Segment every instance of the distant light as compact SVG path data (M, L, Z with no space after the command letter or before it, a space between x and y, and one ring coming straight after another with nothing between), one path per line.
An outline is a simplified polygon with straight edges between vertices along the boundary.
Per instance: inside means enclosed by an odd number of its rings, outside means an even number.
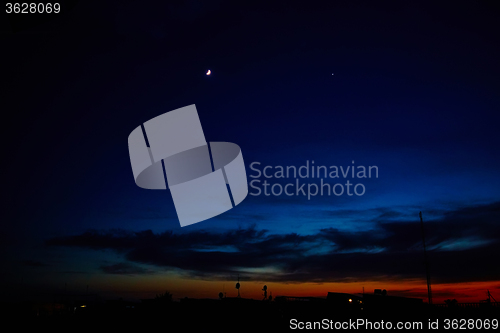
M352 301L352 299L349 299L350 304Z
M210 75L211 74L211 70L208 70L206 74L206 75Z
M85 308L87 306L85 305L81 305L82 308Z

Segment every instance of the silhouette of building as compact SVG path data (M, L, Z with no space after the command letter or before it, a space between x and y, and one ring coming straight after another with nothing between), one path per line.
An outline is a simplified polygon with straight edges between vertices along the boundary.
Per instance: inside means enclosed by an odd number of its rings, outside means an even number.
M411 298L395 296L388 296L386 290L375 289L374 294L352 294L328 292L327 299L330 305L335 308L341 310L362 310L375 311L398 310L405 310L417 308L423 306L423 302L422 299L416 298Z

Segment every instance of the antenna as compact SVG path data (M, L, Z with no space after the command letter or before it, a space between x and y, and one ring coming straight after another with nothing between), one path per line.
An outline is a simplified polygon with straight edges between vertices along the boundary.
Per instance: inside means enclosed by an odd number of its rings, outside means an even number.
M488 299L491 304L491 299L493 299L495 303L498 303L494 297L493 297L489 291L490 290L487 290L488 294Z
M423 242L424 256L426 272L427 285L428 293L428 303L432 305L432 298L431 285L429 269L429 265L427 257L425 239L424 227L423 223L422 212L419 212L419 215L421 223L422 238Z

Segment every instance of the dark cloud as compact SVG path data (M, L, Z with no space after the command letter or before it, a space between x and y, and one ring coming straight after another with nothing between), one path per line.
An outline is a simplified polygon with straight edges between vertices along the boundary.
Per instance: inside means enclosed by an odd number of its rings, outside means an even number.
M176 269L192 276L207 279L215 279L240 272L252 278L270 281L297 282L358 281L368 280L425 279L425 273L420 221L391 220L387 223L377 222L372 230L346 231L332 228L322 229L312 235L300 235L296 233L280 234L271 234L266 230L258 230L254 227L221 232L196 231L176 234L171 231L157 234L151 231L131 232L122 230L100 231L89 231L80 235L49 239L46 245L53 246L80 247L94 249L111 249L123 254L128 263L100 267L107 273L118 274L143 274L148 272L133 264L150 264L162 269ZM500 235L498 227L500 220L500 202L488 205L464 207L447 213L440 219L425 221L425 226L432 282L439 283L500 280L500 271L495 263L500 261Z
M397 296L410 297L423 298L427 298L428 294L426 289L411 289L407 290L389 290L390 295ZM470 295L464 292L459 292L452 290L440 290L438 291L433 291L432 293L433 297L438 298L446 298L450 299L455 298L460 298L462 299L470 297Z
M108 274L133 275L136 274L144 274L151 273L151 271L135 265L128 263L116 263L118 264L107 265L103 265L100 267L102 271Z

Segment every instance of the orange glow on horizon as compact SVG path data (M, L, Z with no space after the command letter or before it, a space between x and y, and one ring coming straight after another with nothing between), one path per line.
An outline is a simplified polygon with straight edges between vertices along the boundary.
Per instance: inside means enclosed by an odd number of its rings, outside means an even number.
M155 275L142 276L97 276L91 281L85 280L80 283L93 285L95 290L102 290L105 297L120 297L137 300L156 297L154 295L168 291L173 294L173 299L178 300L186 297L191 298L208 298L217 299L220 292L224 293L226 297L236 297L238 292L235 286L237 281L213 281L190 279L183 277L168 275ZM240 280L240 293L242 298L263 299L263 286L267 284L267 295L277 296L318 297L326 297L328 292L337 292L353 294L362 294L364 288L365 293L373 294L374 289L386 289L389 296L398 296L420 298L427 303L427 289L425 282L412 280L402 281L371 281L342 283L338 282L318 283L290 283L259 281L250 281ZM492 281L488 282L476 282L432 285L433 303L442 303L447 299L455 299L459 302L478 302L487 298L487 290L489 289L493 296L500 295L500 281Z

